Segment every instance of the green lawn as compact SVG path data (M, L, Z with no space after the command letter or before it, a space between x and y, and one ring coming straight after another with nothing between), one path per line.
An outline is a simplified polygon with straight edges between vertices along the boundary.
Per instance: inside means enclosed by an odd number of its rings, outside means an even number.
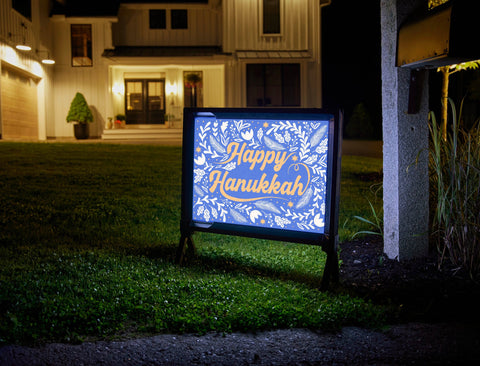
M79 341L87 339L113 338L163 332L247 331L274 328L302 327L331 329L346 325L378 326L385 320L386 310L357 298L342 294L324 293L318 290L326 257L319 247L202 233L194 234L199 256L182 267L173 263L179 238L181 171L181 148L143 145L34 143L1 143L0 149L0 343L29 343L41 341ZM358 179L362 175L381 171L381 160L344 156L342 169L340 240L346 240L357 231L369 228L352 216L371 217L369 199L379 210L382 201L371 192L372 180Z

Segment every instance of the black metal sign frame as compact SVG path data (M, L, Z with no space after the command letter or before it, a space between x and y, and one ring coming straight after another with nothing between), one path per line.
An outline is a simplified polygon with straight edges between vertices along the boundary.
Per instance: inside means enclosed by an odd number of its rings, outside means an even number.
M328 256L322 279L321 287L326 289L338 281L339 272L337 251L338 247L338 217L340 186L341 148L341 136L343 117L340 112L333 113L322 109L276 108L185 108L184 113L182 163L182 190L181 221L180 225L181 237L177 253L177 262L182 263L187 253L195 253L195 247L192 238L193 232L198 231L308 244L321 246ZM233 220L216 220L212 218L199 220L194 218L194 197L199 189L194 185L195 149L195 139L197 139L197 150L201 149L198 146L198 133L195 129L196 120L200 117L238 122L242 121L302 121L306 123L310 121L326 120L328 125L328 145L326 155L326 183L324 228L322 233L305 230L285 229L277 227L257 226L251 223L247 224ZM246 138L250 137L252 131L245 129ZM225 155L225 147L219 146ZM269 140L270 144L275 144Z

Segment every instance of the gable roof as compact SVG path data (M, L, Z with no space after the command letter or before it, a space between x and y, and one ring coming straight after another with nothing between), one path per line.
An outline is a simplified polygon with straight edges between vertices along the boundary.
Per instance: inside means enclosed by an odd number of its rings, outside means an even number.
M151 46L118 46L113 49L104 50L103 56L108 58L115 57L201 57L219 55L223 54L221 47L215 46L169 46L165 47Z
M163 4L179 4L198 3L203 3L207 4L209 0L155 0L150 1L140 0L120 0L121 3L137 3L141 4L145 3L150 4L150 3Z

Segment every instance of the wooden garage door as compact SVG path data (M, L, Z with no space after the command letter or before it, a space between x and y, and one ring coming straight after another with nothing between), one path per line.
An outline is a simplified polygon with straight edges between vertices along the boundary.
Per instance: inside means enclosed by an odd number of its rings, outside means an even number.
M38 139L37 95L37 86L35 81L27 75L2 65L2 72L0 85L1 87L1 115L2 139Z

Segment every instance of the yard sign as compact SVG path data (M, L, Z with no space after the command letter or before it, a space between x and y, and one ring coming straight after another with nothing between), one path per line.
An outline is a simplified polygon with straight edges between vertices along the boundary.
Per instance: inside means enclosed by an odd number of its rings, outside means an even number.
M317 109L212 109L186 108L184 114L181 241L177 260L181 262L186 244L194 247L191 238L194 230L321 245L335 263L336 254L339 155L338 132L340 121L336 115Z

